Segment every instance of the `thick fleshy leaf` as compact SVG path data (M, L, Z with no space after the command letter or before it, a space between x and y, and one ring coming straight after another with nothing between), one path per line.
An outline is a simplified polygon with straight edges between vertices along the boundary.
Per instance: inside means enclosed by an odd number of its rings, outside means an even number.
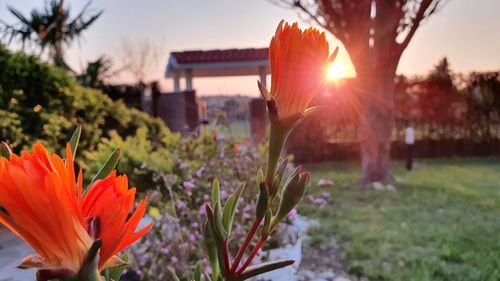
M260 184L264 179L264 177L263 170L260 168L257 173L256 180L257 186L261 185Z
M285 267L293 264L295 262L292 260L279 260L281 261L268 262L252 266L249 267L238 276L230 279L233 281L239 281L246 280L261 274L268 272L273 271L277 269Z
M168 266L167 265L167 270L168 270L172 279L172 281L180 281L180 280L175 272L175 271L172 267Z
M216 202L214 208L214 219L215 233L220 237L222 241L227 239L228 235L228 234L225 228L224 228L222 216L222 207L220 206L220 202Z
M214 217L213 210L210 204L209 203L205 203L205 211L207 216L208 224L212 229L213 231L214 223Z
M193 276L193 280L196 281L201 281L202 271L202 266L200 261L198 261L195 267L194 273Z
M272 186L269 191L271 199L272 200L273 200L279 189L281 182L281 178L279 176L275 176L273 182Z
M10 156L12 153L9 146L4 142L0 142L0 157L3 157L9 160L10 160Z
M211 276L206 273L202 274L204 275L205 281L212 281L214 280L210 277Z
M212 192L211 196L212 206L215 206L216 202L220 202L220 187L219 182L217 178L215 178L212 185Z
M217 225L216 221L214 211L210 205L211 204L206 203L205 206L207 217L208 223L210 227L210 229L213 233L215 239L217 243L218 244L220 244L222 242L223 238L217 228L216 223Z
M207 221L204 228L204 241L205 245L208 255L209 262L212 269L212 275L215 279L219 274L219 267L218 254L217 245L212 228L213 223L210 223L207 219ZM213 213L211 216L212 216L213 219Z
M77 157L76 156L76 153L78 146L82 130L82 126L78 126L75 130L69 142L73 158Z
M270 196L272 199L276 195L279 190L280 184L281 186L282 179L288 163L288 159L285 158L278 167L277 172L276 170L276 175L274 179L273 184L270 190Z
M239 200L246 186L243 182L237 189L234 194L228 197L228 199L225 206L224 205L223 220L224 226L228 233L228 236L230 236L235 215L235 214Z
M296 206L306 192L311 174L309 171L302 172L302 168L300 165L289 177L284 184L283 189L281 194L280 203L278 209L274 218L271 224L271 232L281 220L286 217L291 210Z
M231 231L231 226L229 223L231 212L235 203L235 195L233 194L229 196L224 207L223 212L223 223L224 227L228 233L229 236Z
M260 190L259 197L256 208L256 214L257 218L263 218L268 208L269 200L269 191L265 182L261 182L260 186Z
M129 259L129 256L126 252L120 260L124 262L125 264L118 266L113 267L105 270L105 276L107 281L112 281L110 280L119 281L122 275L122 274L126 267L126 263L127 263Z
M96 180L105 178L106 177L114 170L120 158L120 149L115 149L113 152L98 172L84 192L85 194L88 189Z

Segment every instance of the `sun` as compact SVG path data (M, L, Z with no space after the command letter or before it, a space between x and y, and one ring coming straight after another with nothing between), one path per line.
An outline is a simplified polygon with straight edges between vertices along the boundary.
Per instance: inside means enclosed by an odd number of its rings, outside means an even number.
M327 72L327 78L331 80L336 80L344 78L347 76L347 72L345 67L342 63L334 62L329 68Z

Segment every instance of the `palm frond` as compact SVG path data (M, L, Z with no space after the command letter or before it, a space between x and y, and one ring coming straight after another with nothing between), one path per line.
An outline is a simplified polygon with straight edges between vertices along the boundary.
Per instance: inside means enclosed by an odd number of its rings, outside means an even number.
M79 37L81 33L85 30L93 23L102 15L103 11L99 11L98 13L92 16L87 20L85 20L81 17L76 18L68 24L68 27L65 35L70 37L72 39L76 37Z
M24 24L26 25L30 25L30 21L20 12L14 8L10 6L7 6L7 8L11 13L14 16L20 21Z
M15 25L4 24L1 20L0 24L5 26L1 31L1 39L9 38L8 43L17 38L21 41L24 48L26 42L30 41L38 44L42 52L46 47L50 47L52 50L56 50L57 56L52 54L54 60L57 64L69 69L66 63L61 61L65 52L62 47L63 43L70 45L74 39L79 37L82 33L86 29L100 17L103 11L99 11L88 17L91 0L86 4L74 19L70 20L70 15L69 8L64 8L64 0L46 0L44 9L40 10L34 9L31 12L30 17L27 17L14 8L9 6L8 9L18 21Z

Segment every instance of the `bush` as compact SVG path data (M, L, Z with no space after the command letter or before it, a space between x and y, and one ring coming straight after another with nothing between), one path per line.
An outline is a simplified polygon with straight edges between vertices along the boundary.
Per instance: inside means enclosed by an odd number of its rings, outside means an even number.
M193 265L201 259L205 269L210 270L206 259L204 235L205 212L204 203L210 200L209 195L214 177L220 180L221 196L223 202L241 183L246 183L246 187L237 210L233 232L233 239L230 244L232 252L237 252L237 247L243 240L256 207L257 195L257 188L254 174L263 163L264 155L252 147L237 144L233 139L214 138L211 134L203 134L198 138L184 138L179 146L173 153L175 161L173 173L163 176L164 186L159 185L158 191L150 194L151 216L156 227L139 243L130 248L133 259L128 274L136 277L129 280L170 280L166 265L173 267L182 280L186 280L191 273ZM276 245L282 245L277 241Z
M129 109L120 101L113 101L100 91L82 87L69 75L64 70L53 67L41 62L38 58L21 53L13 53L0 45L0 139L7 141L16 153L30 145L37 140L42 140L47 145L55 150L61 150L70 138L77 124L82 125L85 133L81 140L81 147L85 150L95 150L102 138L110 138L113 130L119 136L123 138L134 135L139 128L147 128L147 138L153 149L166 143L170 143L169 138L177 139L159 119L153 119L146 114L134 109Z
M131 183L137 186L139 191L145 191L149 189L158 189L164 185L162 177L165 175L174 173L175 159L172 152L175 148L174 144L168 147L168 142L159 142L154 148L154 143L148 138L149 130L147 127L142 127L137 130L135 134L129 136L124 139L115 131L111 131L109 139L103 138L96 151L85 151L84 155L87 161L83 163L83 167L86 172L86 180L90 181L92 176L96 174L100 168L105 162L114 149L120 148L121 156L117 168L120 173L126 173ZM171 139L175 140L178 138L172 137Z

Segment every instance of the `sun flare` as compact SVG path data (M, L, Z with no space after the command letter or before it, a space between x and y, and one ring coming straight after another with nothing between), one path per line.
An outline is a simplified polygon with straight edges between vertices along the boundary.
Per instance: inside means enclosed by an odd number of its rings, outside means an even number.
M327 78L331 80L336 80L344 78L348 75L347 74L346 68L343 64L336 61L330 66L330 67L327 72Z

